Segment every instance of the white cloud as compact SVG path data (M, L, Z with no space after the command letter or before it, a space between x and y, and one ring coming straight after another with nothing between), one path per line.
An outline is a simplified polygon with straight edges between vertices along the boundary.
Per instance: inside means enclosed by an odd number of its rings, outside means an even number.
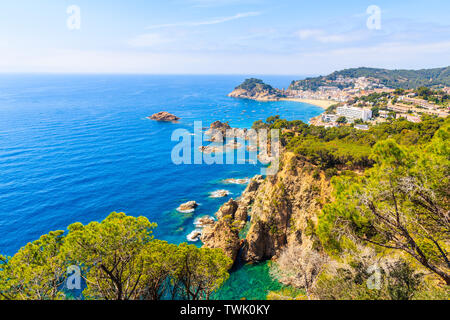
M165 24L155 25L147 27L146 29L156 29L176 27L193 27L198 26L211 25L223 23L243 18L257 16L261 14L260 12L247 12L243 13L238 13L232 16L215 18L208 20L199 21L191 22L185 22Z

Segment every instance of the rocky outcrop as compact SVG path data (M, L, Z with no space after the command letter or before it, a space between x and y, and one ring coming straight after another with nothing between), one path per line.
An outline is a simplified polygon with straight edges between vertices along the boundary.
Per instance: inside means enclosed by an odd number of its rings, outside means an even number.
M231 193L227 190L216 190L218 191L211 192L210 197L211 198L222 198L227 196Z
M267 177L265 181L258 188L254 196L254 200L251 211L251 226L245 240L242 257L245 261L252 262L276 258L282 248L292 242L296 242L301 246L311 246L316 239L313 232L308 232L316 222L323 205L331 195L331 187L329 181L319 169L308 163L298 158L293 153L285 153L282 160L282 169L274 176Z
M178 211L183 212L189 212L195 210L198 206L197 202L195 201L189 201L189 202L182 204L177 208Z
M220 208L216 215L218 221L214 224L204 228L201 239L205 247L222 249L225 253L228 256L234 261L243 243L239 236L239 233L246 224L248 217L248 211L250 206L253 201L254 194L263 180L262 176L258 176L252 179L240 199L236 200L231 199Z
M219 121L214 121L210 126L210 130L214 130L222 132L224 135L226 131L227 130L231 129L231 126L226 122L223 123Z
M233 128L226 122L215 121L211 124L209 129L204 134L210 136L209 141L222 142L225 137L238 138L246 138L248 130L247 129Z
M180 120L180 118L174 115L163 111L158 113L151 115L153 116L148 117L148 119L164 122L171 122Z
M214 146L208 145L210 146L200 146L198 150L201 152L206 154L219 153L223 152L223 147L219 146Z
M250 78L252 79L247 79L240 85L233 90L228 96L236 98L240 98L256 100L261 101L278 101L279 99L284 97L283 91L282 91L264 83L261 79Z
M223 183L228 184L236 184L241 185L248 184L250 181L250 179L246 178L241 179L229 178L231 179L227 179L223 180Z
M241 245L241 241L239 237L239 229L233 224L234 220L234 215L239 205L231 198L229 201L222 206L216 214L218 220L214 225L204 228L201 239L205 247L212 248L219 248L223 250L226 255L234 261L236 258Z
M285 152L282 158L280 171L274 176L270 176L265 179L261 175L253 178L240 198L236 200L230 200L222 206L216 214L218 221L212 226L205 228L201 239L206 247L221 248L230 258L235 259L238 251L242 248L242 260L249 262L255 262L276 258L280 252L286 245L295 243L304 248L312 248L317 242L317 238L314 233L314 226L317 222L317 217L325 203L330 200L332 187L329 180L320 169L290 153ZM239 233L247 222L250 215L250 227L245 239L239 239Z
M200 229L204 228L208 226L214 225L216 221L215 221L213 217L209 216L202 216L204 217L197 218L194 223L195 226Z

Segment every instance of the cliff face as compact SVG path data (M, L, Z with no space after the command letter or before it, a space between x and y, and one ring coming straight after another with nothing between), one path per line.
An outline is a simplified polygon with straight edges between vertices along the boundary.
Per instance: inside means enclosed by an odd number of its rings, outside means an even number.
M314 240L313 235L307 232L311 225L311 221L315 224L323 204L331 193L331 187L328 179L314 167L310 164L300 160L293 153L285 153L282 162L282 168L277 175L267 178L257 191L251 211L251 227L247 235L243 252L243 259L250 262L270 259L277 256L282 248L292 242L297 242L303 246L309 247Z
M250 182L242 196L238 201L231 199L220 208L216 215L218 220L214 225L206 227L203 231L201 239L205 247L212 248L220 248L234 261L236 258L239 250L244 242L239 236L239 232L244 228L248 218L248 211L252 203L259 186L265 181L261 176L255 176Z
M323 204L330 197L331 191L329 180L312 165L301 160L291 153L284 153L282 161L282 167L278 174L263 179L259 175L253 179L240 199L236 202L231 200L223 206L216 215L219 220L215 225L204 230L202 241L206 247L221 248L234 260L240 248L242 248L242 260L249 262L253 262L276 258L282 248L292 242L298 242L301 246L310 247L314 241L314 235L308 232L312 222L316 223ZM251 225L245 239L239 240L239 232L245 225L249 214Z
M264 83L262 80L252 78L246 80L240 85L233 90L228 96L232 97L237 98L251 99L261 101L276 101L283 97L282 91Z

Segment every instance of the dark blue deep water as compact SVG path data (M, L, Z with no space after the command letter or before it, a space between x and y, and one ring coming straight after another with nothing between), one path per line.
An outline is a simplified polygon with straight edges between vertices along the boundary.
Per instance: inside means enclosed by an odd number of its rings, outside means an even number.
M227 94L247 77L243 76L164 76L84 75L0 75L0 254L12 255L25 244L52 230L65 230L68 225L76 222L87 223L104 219L111 211L122 211L135 216L142 215L157 223L156 237L175 243L186 242L186 235L194 229L193 223L196 217L213 214L229 198L211 199L208 193L220 189L228 189L236 198L246 186L222 184L222 179L250 177L260 172L260 167L253 165L174 165L171 160L171 150L178 143L170 141L173 130L183 128L192 131L194 120L201 120L206 127L214 120L227 121L234 127L250 127L253 122L277 114L289 120L299 119L306 121L322 112L320 108L306 104L291 102L259 102L228 98ZM153 122L145 118L150 115L164 110L183 118L178 124ZM202 205L193 214L180 214L175 210L180 204L193 199ZM288 87L291 77L265 77L266 81L280 87ZM227 298L239 298L242 293L236 292Z

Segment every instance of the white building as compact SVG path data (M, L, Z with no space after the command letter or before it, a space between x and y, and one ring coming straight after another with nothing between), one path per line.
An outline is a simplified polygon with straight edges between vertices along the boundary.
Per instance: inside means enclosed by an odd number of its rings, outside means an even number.
M334 122L340 117L338 115L332 114L323 114L322 117L322 122L327 122L325 123Z
M349 119L350 120L363 119L361 120L366 121L372 118L372 112L370 109L354 107L344 106L342 107L338 107L337 109L337 113L339 116L343 116Z
M358 125L360 124L354 126L354 128L358 130L362 130L365 131L369 130L369 126L367 125Z

